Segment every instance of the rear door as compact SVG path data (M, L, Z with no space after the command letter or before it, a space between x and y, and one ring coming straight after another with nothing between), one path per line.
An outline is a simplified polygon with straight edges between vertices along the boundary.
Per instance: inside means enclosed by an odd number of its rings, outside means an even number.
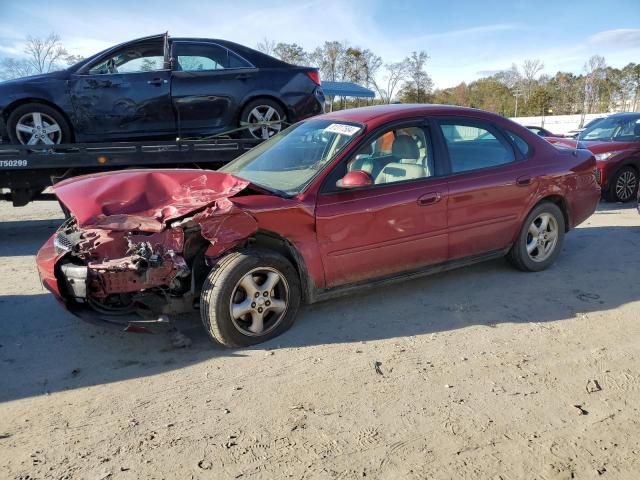
M214 132L222 128L234 128L241 101L247 96L252 89L259 70L239 55L223 46L211 42L173 41L171 46L172 68L172 100L177 113L181 135Z
M449 240L449 258L454 259L477 255L503 249L509 245L519 230L524 209L529 205L537 189L536 170L512 140L514 134L506 134L493 123L466 118L447 118L435 120L437 135L447 156L450 170L448 188L449 193L448 212Z
M428 129L422 124L395 127L371 137L348 161L336 167L329 175L317 200L316 217L316 229L324 266L327 288L386 276L445 261L447 257L447 181L435 175L433 150ZM362 170L370 175L373 182L371 186L353 190L339 189L335 183L349 170ZM392 148L395 141L404 144L403 148Z
M130 137L176 135L175 123L170 94L170 71L165 64L164 46L163 37L134 43L98 60L73 76L70 82L71 96L80 132L88 135L125 138Z

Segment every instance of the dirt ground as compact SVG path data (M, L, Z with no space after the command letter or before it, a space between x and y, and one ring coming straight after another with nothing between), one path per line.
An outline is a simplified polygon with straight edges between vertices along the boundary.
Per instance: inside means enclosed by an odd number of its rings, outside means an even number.
M305 308L291 331L259 348L228 350L212 344L198 324L186 332L194 342L189 349L172 348L167 335L124 334L85 324L63 311L39 285L33 254L62 220L54 203L42 203L19 209L2 202L0 206L0 478L17 479L323 478L580 479L587 478L640 479L640 215L630 206L603 204L588 222L568 235L560 258L552 269L538 274L521 273L499 260Z

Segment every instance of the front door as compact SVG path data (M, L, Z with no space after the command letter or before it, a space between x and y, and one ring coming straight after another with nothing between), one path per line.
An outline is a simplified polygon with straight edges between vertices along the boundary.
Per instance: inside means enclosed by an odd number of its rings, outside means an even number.
M330 183L325 185L318 198L316 212L316 229L325 271L326 287L332 287L386 276L445 261L447 257L447 182L435 176L434 159L428 129L420 125L410 126L390 130L374 138L358 151L347 164L337 166L338 171L361 170L370 175L373 185L350 191L333 186L336 175L329 175Z
M70 82L70 91L75 113L78 133L90 136L103 136L113 138L128 138L176 135L175 122L170 93L171 81L170 70L165 68L164 48L162 38L154 40L132 44L115 53L99 59L82 72L75 75Z

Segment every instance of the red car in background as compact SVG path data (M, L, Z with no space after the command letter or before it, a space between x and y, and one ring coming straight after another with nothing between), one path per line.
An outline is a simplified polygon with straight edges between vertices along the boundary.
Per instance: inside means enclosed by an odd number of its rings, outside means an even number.
M549 142L575 148L578 141L581 148L586 148L593 152L597 161L597 179L602 189L603 197L609 201L628 202L637 197L640 174L640 113L619 113L600 120L583 131L579 136L579 140L560 138L546 138Z
M189 170L131 170L79 177L56 184L55 193L72 215L38 252L37 261L42 282L67 308L81 317L101 320L121 328L147 328L153 318L198 310L209 336L226 346L246 346L268 340L291 327L301 302L310 303L364 287L454 268L506 255L517 269L536 272L551 266L561 250L565 233L589 217L596 207L601 193L595 179L595 160L588 150L557 149L525 128L501 116L473 109L435 105L391 105L340 111L299 122L217 171Z

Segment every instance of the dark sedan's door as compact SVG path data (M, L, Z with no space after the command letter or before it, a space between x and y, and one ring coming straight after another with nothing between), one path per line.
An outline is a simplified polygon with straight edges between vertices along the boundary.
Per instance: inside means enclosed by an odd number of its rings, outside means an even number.
M171 94L178 118L180 135L212 133L224 127L233 128L240 104L254 87L254 82L259 70L253 67L249 62L226 48L211 42L174 41L171 46L173 73Z
M76 116L76 128L78 133L93 136L101 135L120 138L164 135L176 133L174 116L171 103L170 90L170 70L166 69L164 56L162 38L126 46L121 50L99 60L81 72L74 75L70 81L70 93Z

